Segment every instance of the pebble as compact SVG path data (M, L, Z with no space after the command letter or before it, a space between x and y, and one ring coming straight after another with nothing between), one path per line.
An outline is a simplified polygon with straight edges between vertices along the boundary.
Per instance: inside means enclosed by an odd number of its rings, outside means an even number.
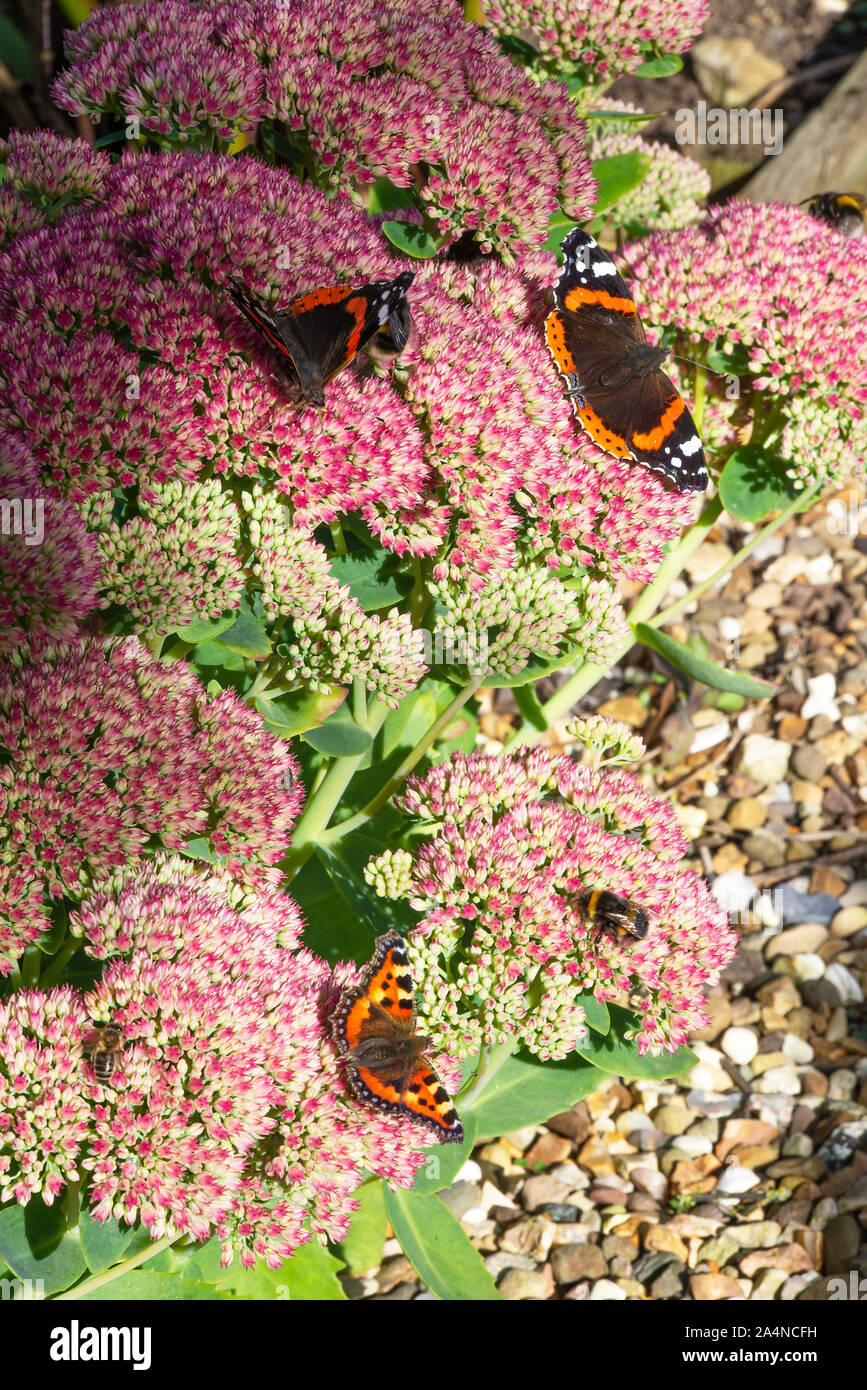
M772 1246L779 1241L782 1233L782 1227L775 1221L768 1220L764 1221L745 1222L732 1225L726 1228L725 1237L734 1241L739 1249L748 1250Z
M789 1277L781 1287L779 1293L779 1301L794 1301L813 1283L820 1277L815 1271L799 1273Z
M784 1037L781 1050L785 1057L794 1063L804 1065L810 1063L814 1057L814 1048L805 1040L789 1032Z
M796 982L802 983L820 979L826 974L826 963L818 954L811 952L805 952L797 955L782 955L774 958L773 970L789 975Z
M546 1265L540 1270L529 1270L514 1268L507 1269L497 1284L498 1293L505 1301L536 1300L547 1300L553 1296L555 1289L553 1274Z
M695 1301L718 1301L733 1298L742 1299L744 1295L743 1290L737 1280L721 1273L711 1274L694 1274L690 1276L689 1283L690 1293Z
M589 1297L590 1301L609 1301L624 1300L628 1297L626 1291L613 1281L603 1278L593 1285Z
M839 708L834 698L836 691L836 678L830 671L807 679L807 688L809 693L800 711L802 718L809 720L823 714L835 723L840 717Z
M859 1178L852 1188L838 1199L839 1210L843 1213L854 1211L860 1211L867 1207L867 1177Z
M780 886L775 895L779 903L784 924L797 924L808 923L829 926L839 909L839 904L837 899L826 893L810 893L799 890L790 881Z
M524 1184L521 1193L521 1201L526 1211L535 1212L550 1203L564 1203L570 1194L570 1189L550 1174L544 1173L529 1177Z
M692 1110L704 1116L723 1116L732 1114L738 1109L742 1101L742 1096L740 1092L724 1095L697 1089L687 1092L686 1099Z
M457 1219L462 1219L469 1210L479 1206L481 1197L481 1188L476 1182L454 1181L451 1186L443 1190L438 1194L442 1202Z
M785 1282L788 1276L784 1271L774 1268L768 1268L761 1271L754 1281L749 1301L774 1301L778 1291Z
M551 1267L556 1282L570 1284L583 1279L597 1280L608 1274L608 1264L599 1246L584 1244L570 1244L556 1247L551 1253Z
M730 1060L739 1066L744 1066L750 1063L756 1055L758 1048L758 1039L756 1035L751 1029L739 1027L729 1027L722 1036L721 1045L722 1050Z
M764 825L768 817L768 809L767 804L757 797L748 797L734 803L727 812L726 818L733 829L752 831Z
M758 733L747 735L739 749L735 769L764 786L774 786L785 778L792 750L790 745Z
M679 1105L665 1105L658 1108L653 1114L653 1121L656 1128L664 1134L677 1136L685 1133L693 1121L693 1117L685 1106Z
M485 1257L484 1264L489 1273L496 1279L508 1269L512 1268L535 1271L537 1267L536 1262L529 1257L514 1253L509 1253L503 1250L499 1250Z
M724 1170L717 1181L715 1190L719 1194L740 1194L751 1190L759 1184L760 1179L756 1173L749 1169L733 1163Z
M850 1100L854 1096L857 1085L857 1078L854 1072L846 1068L839 1068L831 1073L829 1080L828 1099L833 1100Z
M824 1228L824 1247L822 1269L825 1274L843 1273L848 1267L849 1263L858 1253L861 1240L861 1232L857 1220L850 1213L833 1217Z
M650 1297L655 1300L667 1300L680 1299L682 1295L685 1266L678 1264L670 1264L647 1286Z
M864 1000L863 990L854 974L844 965L838 961L834 961L827 967L825 978L838 992L840 1004L861 1004Z
M785 929L774 935L765 946L765 956L768 961L779 955L796 956L803 953L814 953L829 938L829 931L826 926L816 923L803 923L803 924Z

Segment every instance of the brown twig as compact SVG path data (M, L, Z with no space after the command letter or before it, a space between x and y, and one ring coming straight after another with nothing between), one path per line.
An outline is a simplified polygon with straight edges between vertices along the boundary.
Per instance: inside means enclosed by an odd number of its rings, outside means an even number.
M858 57L858 52L827 59L799 72L794 72L773 84L752 101L753 109L763 110L784 93L812 79L828 76L848 70Z
M795 877L805 871L822 865L841 864L867 857L867 842L833 853L797 861L778 867L765 870L750 876L754 884L761 888L771 886Z

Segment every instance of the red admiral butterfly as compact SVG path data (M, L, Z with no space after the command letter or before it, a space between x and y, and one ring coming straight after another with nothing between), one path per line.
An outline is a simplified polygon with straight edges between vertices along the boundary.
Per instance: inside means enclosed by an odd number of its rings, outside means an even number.
M347 1065L347 1079L356 1098L390 1113L401 1114L433 1128L442 1142L463 1142L463 1126L439 1077L424 1057L431 1040L416 1033L416 1005L406 946L400 934L393 929L376 939L374 953L358 986L343 993L332 1019L332 1035Z
M351 362L361 348L370 347L372 355L386 359L396 357L407 343L411 320L405 295L415 276L408 270L392 280L372 282L355 289L334 285L313 290L290 301L282 310L272 312L237 276L230 277L228 292L237 306L285 360L298 405L324 406L324 385Z
M686 405L660 366L668 355L668 349L649 345L635 303L611 259L589 234L576 227L562 241L565 263L554 290L555 307L546 319L546 341L555 365L567 382L567 390L582 427L602 449L618 458L631 458L672 481L679 491L705 490L708 480L701 442Z
M858 237L867 235L867 201L861 195L853 193L826 193L803 200L809 214L829 224L834 230L847 237Z

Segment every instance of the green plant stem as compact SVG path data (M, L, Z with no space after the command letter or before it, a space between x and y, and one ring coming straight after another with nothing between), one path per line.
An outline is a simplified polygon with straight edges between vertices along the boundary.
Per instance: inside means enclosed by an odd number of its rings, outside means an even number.
M677 545L666 555L653 579L636 601L628 615L629 623L647 621L688 559L703 542L723 510L718 494L706 503L699 518L685 533ZM547 728L560 718L602 678L633 646L635 639L630 635L624 642L610 664L603 666L587 662L542 706ZM520 745L534 744L540 740L543 730L533 725L523 724L506 743L506 752Z
M771 521L754 534L749 540L709 577L695 585L682 597L650 619L650 625L660 627L671 621L715 586L730 572L738 566L754 550L758 543L773 534L791 517L810 504L821 492L822 483L817 484L801 493Z
M290 849L283 862L287 882L291 880L313 853L317 841L324 839L323 833L336 809L347 787L365 754L336 758L316 790L310 798L297 824ZM384 723L389 712L385 703L377 702L367 717L367 732L375 737Z
M34 987L39 983L40 973L40 962L41 954L37 946L27 946L21 961L21 975L23 987L28 988Z
M173 1244L178 1239L177 1235L164 1237L128 1259L98 1274L69 1290L56 1296L52 1301L74 1301L126 1274Z
M319 837L322 843L331 844L358 828L376 815L399 788L409 774L423 757L439 735L449 724L457 711L473 696L483 682L484 674L480 674L461 690L401 763L393 775L368 804L353 816L324 831Z
M81 938L74 936L68 936L53 957L51 963L41 976L40 984L43 989L49 988L56 984L64 968L81 944Z

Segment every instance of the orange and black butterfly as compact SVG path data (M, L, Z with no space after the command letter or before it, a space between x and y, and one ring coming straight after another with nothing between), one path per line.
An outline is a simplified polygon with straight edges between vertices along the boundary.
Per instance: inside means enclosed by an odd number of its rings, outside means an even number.
M643 940L647 933L649 924L647 914L636 903L609 890L590 889L581 892L575 897L579 911L594 931L597 940L603 935L611 935L615 940L629 937L635 940Z
M416 1004L405 943L398 932L392 930L376 939L374 953L358 986L344 992L332 1019L332 1036L346 1063L349 1085L358 1100L393 1114L402 1114L433 1128L442 1142L462 1142L465 1133L448 1093L424 1055L431 1040L416 1033Z
M385 360L397 357L407 343L411 322L406 295L415 273L407 270L393 280L372 282L355 289L342 285L322 287L295 298L278 311L269 309L236 274L229 278L228 294L270 346L280 354L298 404L324 407L324 385L346 367L365 346L372 355Z

